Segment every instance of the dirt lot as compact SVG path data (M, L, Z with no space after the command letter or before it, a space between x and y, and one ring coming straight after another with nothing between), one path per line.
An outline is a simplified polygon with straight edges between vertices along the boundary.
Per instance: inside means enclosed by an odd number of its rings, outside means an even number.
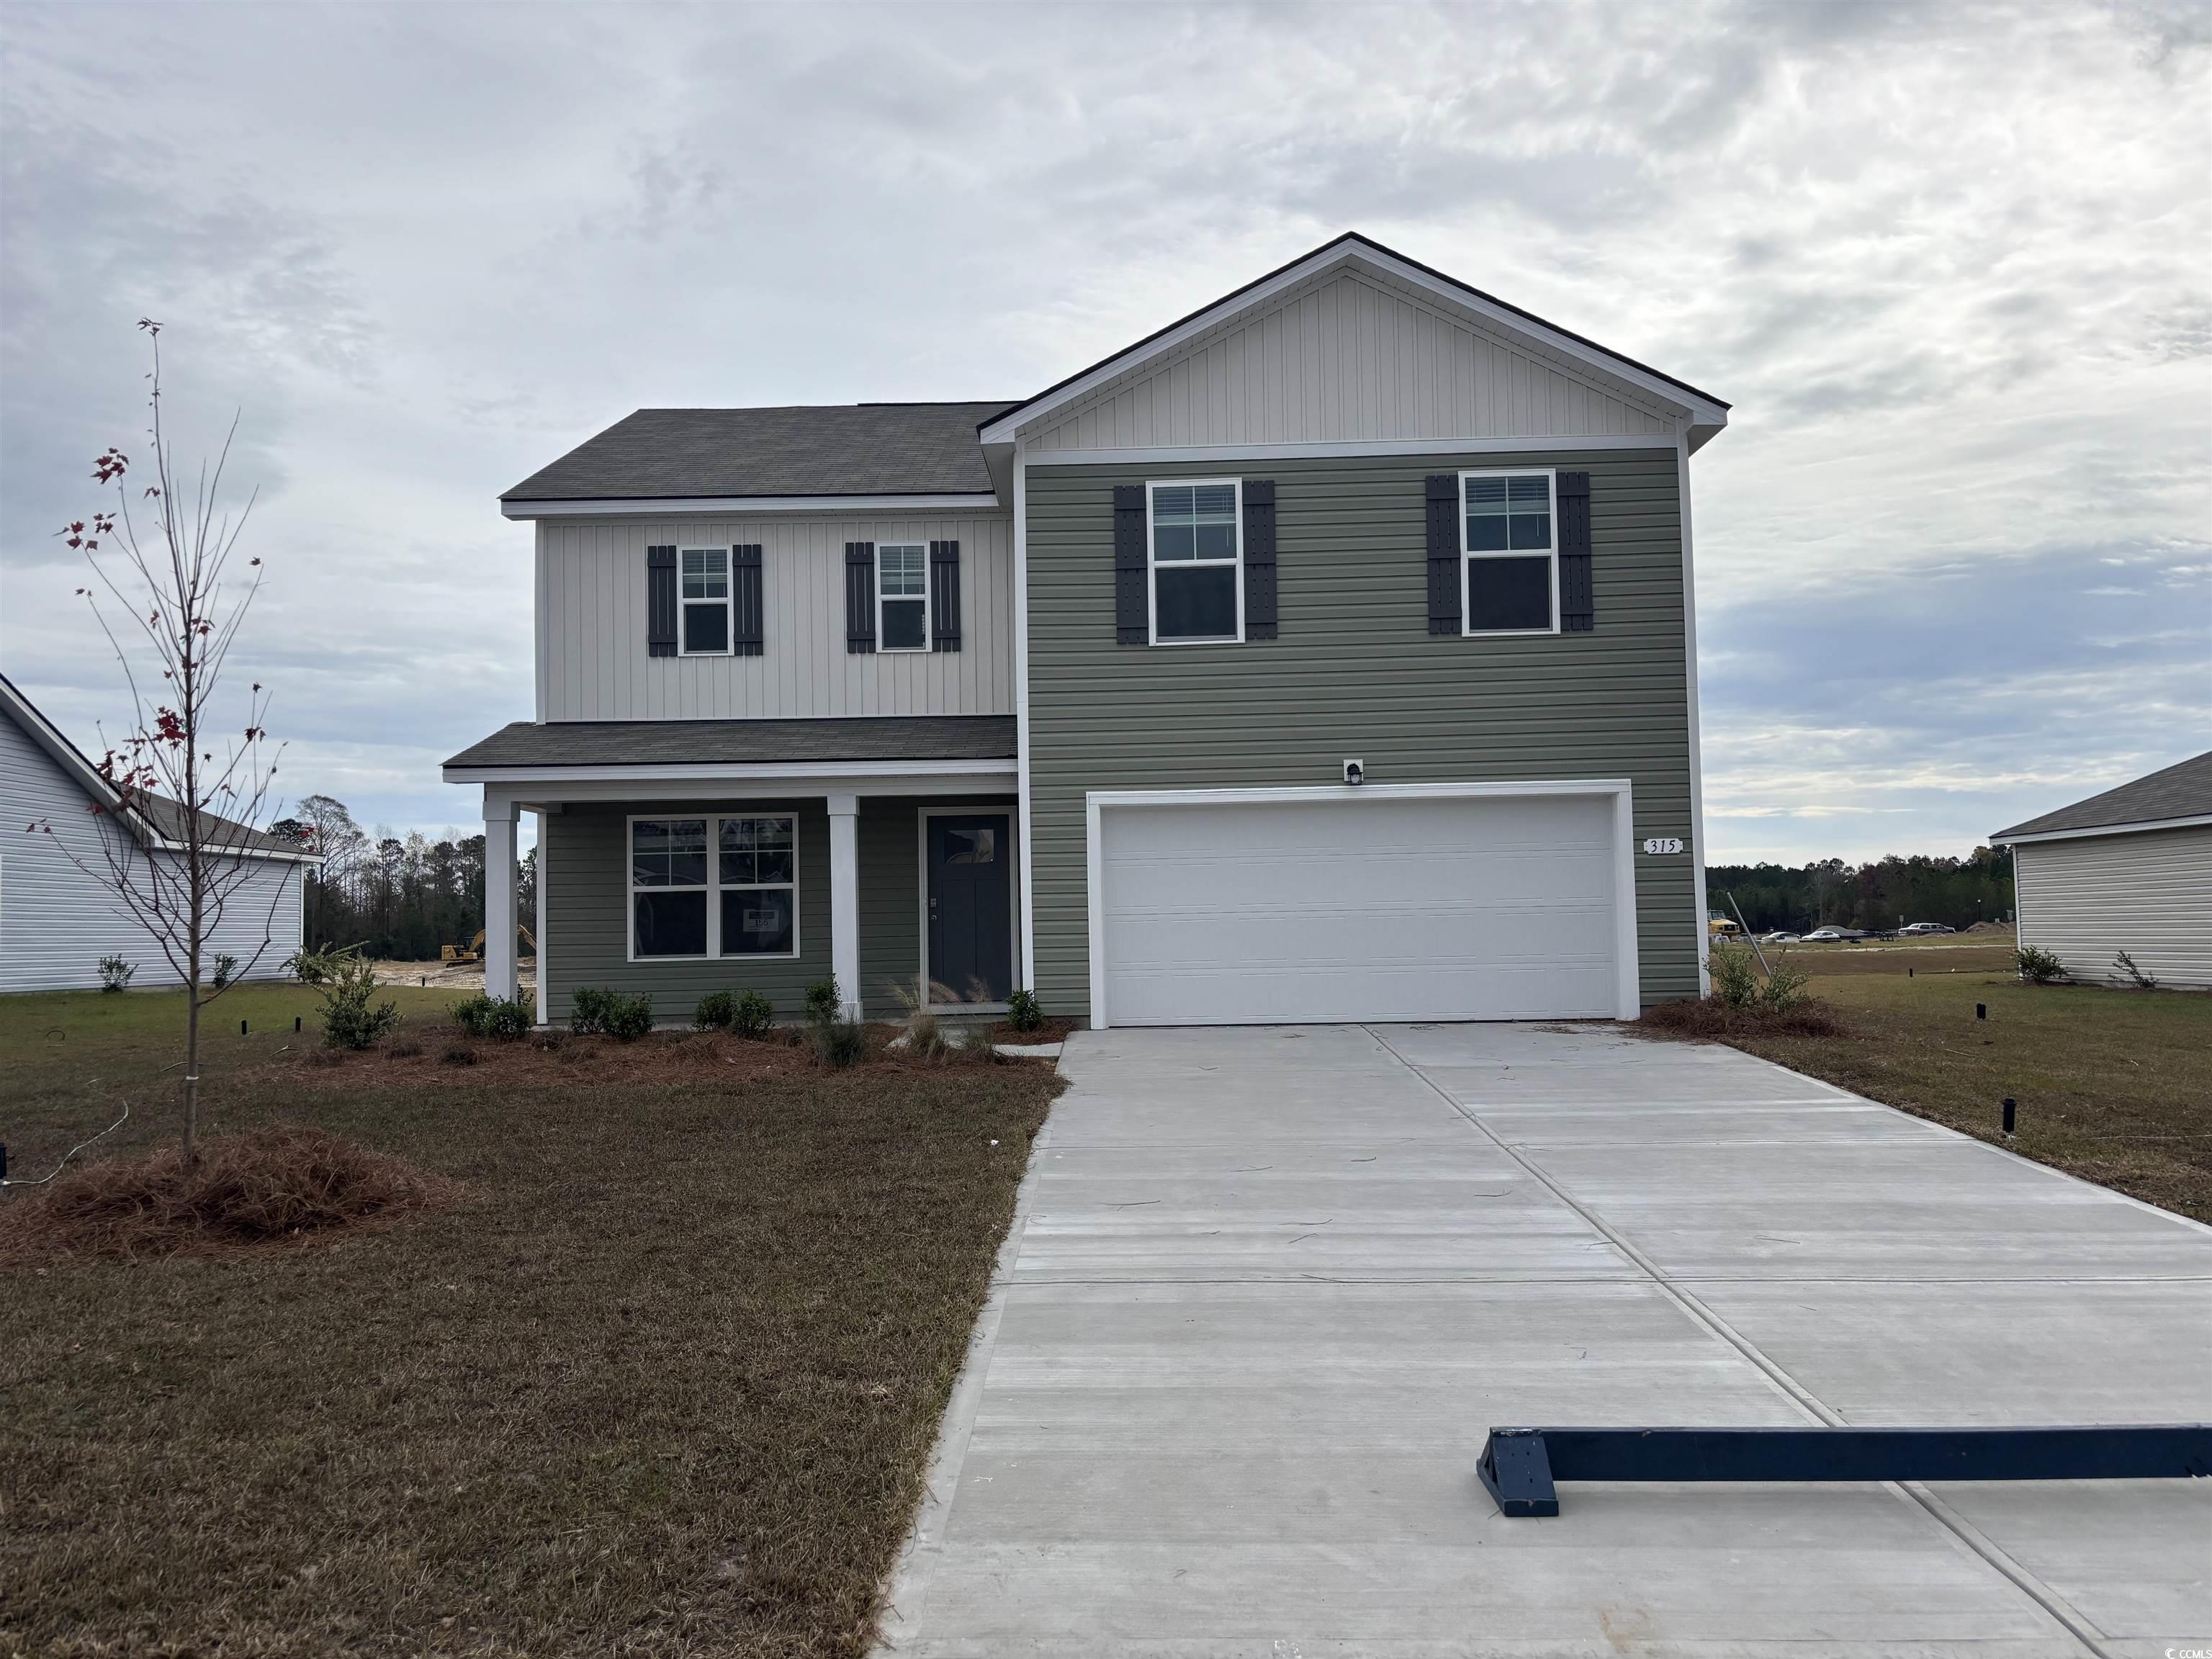
M553 1048L465 1042L441 1017L454 993L396 988L408 1020L386 1049L324 1063L307 991L255 985L223 999L210 1019L209 1103L218 1131L283 1121L319 1125L460 1183L458 1205L343 1242L138 1264L64 1259L0 1275L0 1411L10 1446L0 1477L0 1655L854 1655L862 1651L1036 1130L1058 1080L1042 1062L929 1064L884 1056L824 1074L798 1048L696 1034L620 1043L564 1036ZM182 1010L177 994L0 997L0 1109L15 1174L35 1171L129 1097L137 1114L101 1154L134 1152L170 1130L161 1085Z

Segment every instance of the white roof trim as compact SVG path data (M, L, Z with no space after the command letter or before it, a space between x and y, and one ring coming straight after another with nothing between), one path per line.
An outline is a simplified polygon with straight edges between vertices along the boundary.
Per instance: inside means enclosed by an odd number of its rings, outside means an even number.
M823 780L931 780L971 775L1012 776L1018 769L1015 757L1005 758L738 763L678 763L604 765L446 766L442 773L447 782L542 785L552 788L576 782L668 783L716 787L732 783L786 784Z
M1642 394L1687 417L1692 426L1717 428L1727 425L1728 409L1644 368L1408 263L1370 243L1342 238L1254 286L1234 294L1168 331L1111 357L1085 374L993 421L979 434L984 443L1007 442L1149 361L1172 354L1237 315L1270 305L1290 290L1331 270L1363 263L1398 282L1484 319L1494 329L1533 340L1551 353L1638 389Z
M2009 845L2062 840L2106 836L2212 825L2212 813L2153 820L2141 821L2036 832L1999 835L1991 837L1992 845Z
M689 515L728 516L791 513L871 514L907 514L936 512L996 512L1000 503L995 492L974 492L927 495L831 496L754 496L501 501L501 510L503 517L515 520L580 515L618 515L662 518Z

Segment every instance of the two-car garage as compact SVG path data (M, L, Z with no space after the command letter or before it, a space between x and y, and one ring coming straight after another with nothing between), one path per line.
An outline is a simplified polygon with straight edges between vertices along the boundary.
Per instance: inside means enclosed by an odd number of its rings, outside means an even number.
M1092 1023L1099 1026L1634 1017L1638 1005L1629 790L1625 781L1102 793L1089 797Z

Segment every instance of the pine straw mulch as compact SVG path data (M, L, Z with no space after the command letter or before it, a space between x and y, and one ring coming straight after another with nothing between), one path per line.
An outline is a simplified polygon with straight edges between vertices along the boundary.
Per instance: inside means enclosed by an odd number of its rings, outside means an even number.
M386 1227L409 1215L447 1207L459 1198L460 1185L388 1153L376 1152L313 1126L282 1122L207 1141L190 1166L176 1145L65 1172L42 1191L0 1209L0 1268L79 1256L143 1261L188 1255L208 1257L327 1242L342 1235Z
M1626 1028L1637 1034L1663 1038L1722 1041L1757 1036L1842 1037L1849 1034L1849 1028L1832 1006L1814 999L1780 1012L1763 1005L1735 1006L1711 995L1704 999L1675 1000L1654 1006Z

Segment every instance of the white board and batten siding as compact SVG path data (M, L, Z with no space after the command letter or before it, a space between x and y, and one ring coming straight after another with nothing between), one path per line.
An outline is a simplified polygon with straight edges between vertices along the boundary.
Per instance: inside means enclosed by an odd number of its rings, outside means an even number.
M1136 448L1555 436L1646 438L1671 446L1677 428L1664 410L1565 371L1528 346L1371 275L1340 272L1193 343L1164 363L1151 362L1105 386L1024 441L1032 459L1046 460L1056 452Z
M2090 982L2131 983L2116 957L2124 950L2146 974L2174 988L2212 988L2212 824L2108 836L2077 836L2021 842L2014 847L2019 940L2057 956L2072 978Z
M106 880L103 847L123 836L112 820L90 812L90 800L76 781L6 714L0 712L0 993L98 988L100 958L117 955L137 967L134 989L174 984L178 977L156 943L120 905ZM300 949L301 891L297 863L262 860L229 902L209 945L209 972L216 952L233 955L242 966L260 955L251 971L254 978L282 977L283 962ZM25 828L38 822L51 822L52 836Z
M537 524L538 717L543 721L684 720L1013 713L1012 525L1006 514L917 518L810 516L770 519L542 520ZM961 544L962 642L959 652L849 653L846 646L845 547L849 542L928 542L955 539ZM649 657L647 647L647 548L665 546L762 546L763 649L760 656Z

